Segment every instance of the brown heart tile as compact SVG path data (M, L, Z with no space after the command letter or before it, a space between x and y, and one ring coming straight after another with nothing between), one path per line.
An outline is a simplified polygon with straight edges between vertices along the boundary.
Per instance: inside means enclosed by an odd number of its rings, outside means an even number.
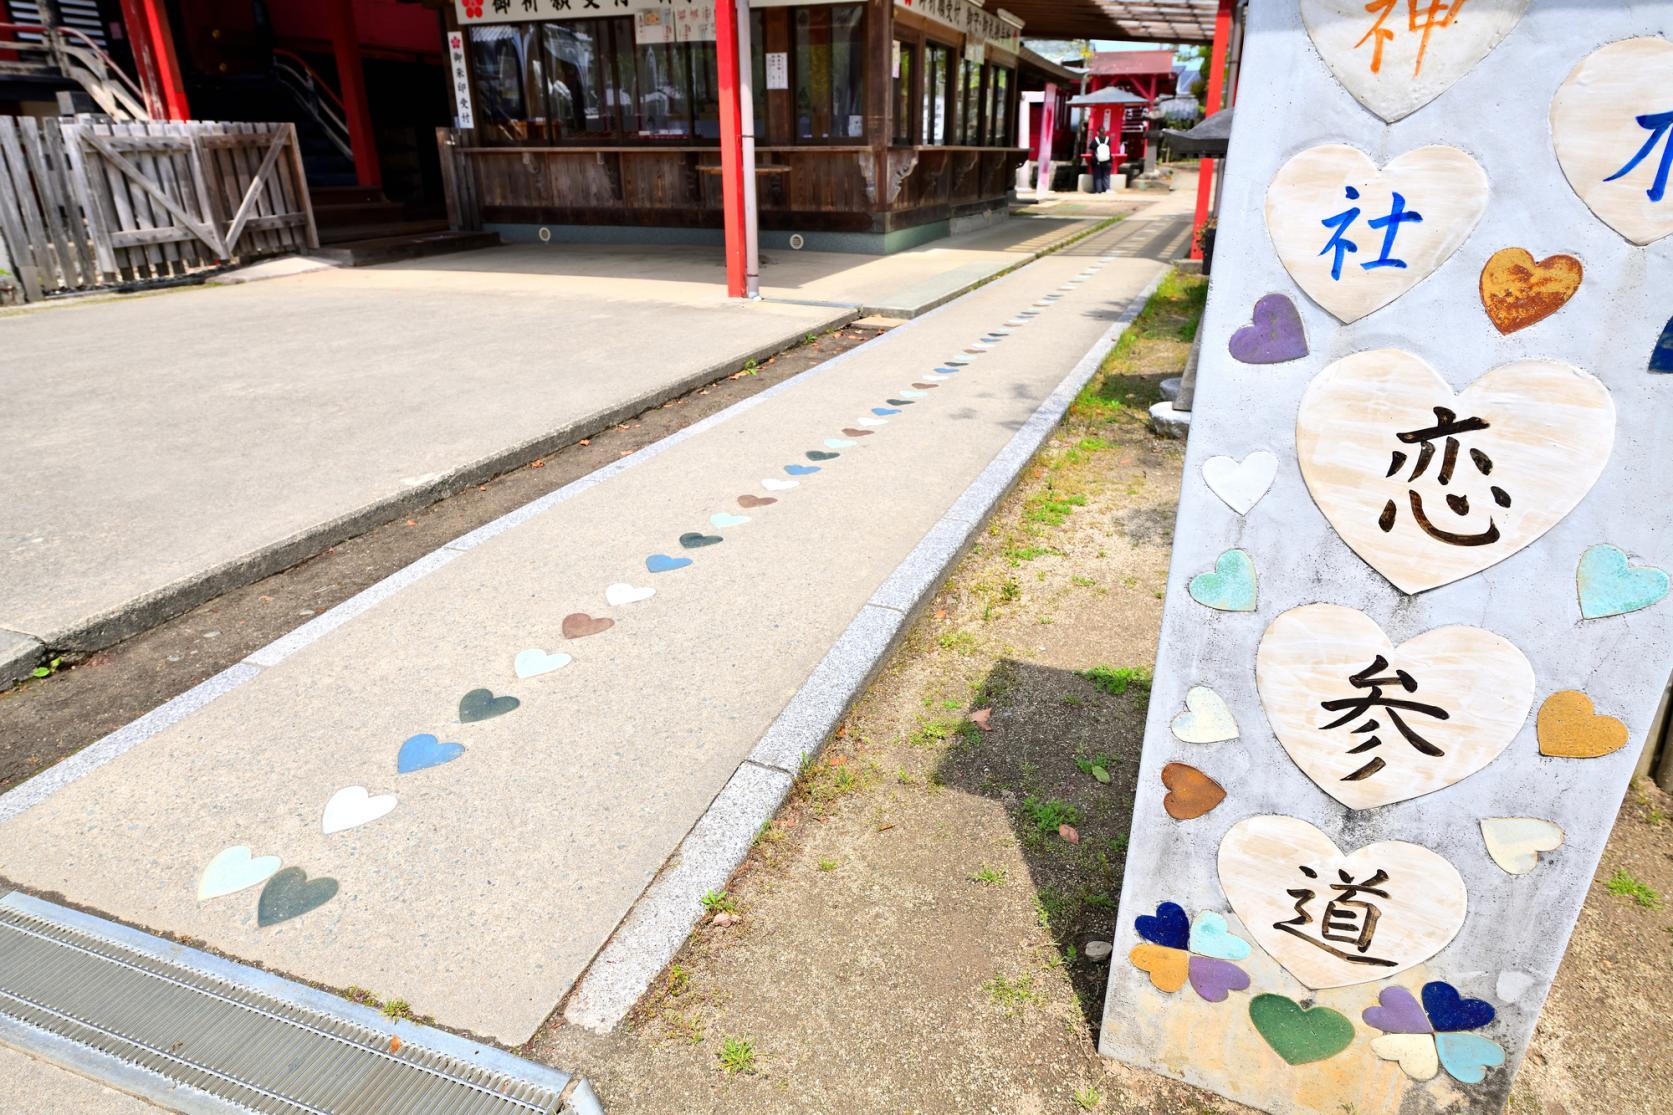
M1221 785L1196 768L1180 762L1170 762L1164 766L1161 775L1162 784L1170 791L1164 798L1164 810L1176 820L1190 820L1204 815L1216 808L1225 799L1226 791Z
M574 613L565 617L562 623L562 633L566 639L577 639L600 633L614 626L614 620L609 618L596 618L583 613Z
M1557 255L1538 261L1525 249L1512 247L1500 250L1489 259L1480 276L1481 299L1491 321L1501 333L1508 334L1532 325L1557 312L1573 297L1582 283L1584 271L1581 261L1570 255Z
M738 497L737 502L743 508L754 508L768 506L779 502L775 497L759 497L752 494L746 494Z
M915 389L929 390L938 388L939 384L927 383L914 383L910 385Z
M874 430L854 428L845 428L841 431L844 436L855 438L870 436L876 432Z

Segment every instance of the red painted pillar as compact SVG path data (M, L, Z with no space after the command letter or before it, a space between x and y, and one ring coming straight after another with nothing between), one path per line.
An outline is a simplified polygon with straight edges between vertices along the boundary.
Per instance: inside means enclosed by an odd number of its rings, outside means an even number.
M376 188L381 187L381 174L374 130L367 97L358 34L352 0L329 0L326 6L331 20L330 33L355 164L358 184L363 187Z
M1222 109L1225 76L1233 10L1233 0L1220 0L1216 17L1214 38L1209 61L1210 68L1204 106L1205 118ZM1190 258L1202 259L1202 251L1197 238L1207 221L1212 195L1214 159L1203 158L1199 163L1199 179Z
M154 119L191 120L191 114L163 0L122 0L123 15L141 87L146 97L148 111Z
M728 297L739 298L747 297L747 267L746 214L743 173L743 143L741 119L739 67L738 7L734 0L714 0L716 19L716 51L720 97L719 112L720 119L722 200Z

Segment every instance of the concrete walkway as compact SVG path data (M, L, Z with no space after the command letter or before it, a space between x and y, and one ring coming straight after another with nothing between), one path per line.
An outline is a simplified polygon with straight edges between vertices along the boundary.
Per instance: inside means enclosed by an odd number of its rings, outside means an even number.
M472 533L0 799L0 875L138 925L170 931L315 983L369 987L455 1028L519 1044L569 995L569 1017L595 1027L614 1023L691 927L702 890L720 885L907 618L1040 443L1166 265L1122 251L1170 256L1184 244L1184 197L1038 262ZM245 847L306 873L273 881L200 902L205 868L224 850ZM220 876L258 884L263 874L234 858Z
M765 303L728 303L718 251L523 245L377 268L320 271L245 285L52 307L0 317L1 473L14 479L0 508L0 688L34 664L42 648L95 651L232 587L286 567L346 537L557 448L863 313L918 314L1096 224L1090 220L1018 219L891 257L787 252L768 255Z

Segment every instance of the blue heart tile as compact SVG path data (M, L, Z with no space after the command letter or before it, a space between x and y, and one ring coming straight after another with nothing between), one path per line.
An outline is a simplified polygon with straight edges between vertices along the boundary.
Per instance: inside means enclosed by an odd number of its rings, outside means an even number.
M1438 1058L1448 1074L1464 1084L1478 1084L1485 1078L1487 1068L1502 1066L1506 1060L1504 1050L1495 1042L1480 1035L1467 1033L1439 1033L1435 1037Z
M1421 996L1425 1011L1436 1031L1444 1033L1475 1030L1487 1026L1497 1017L1494 1007L1484 1000L1464 998L1454 986L1444 981L1432 981L1423 986Z
M676 558L661 554L654 554L646 558L645 562L647 570L652 573L657 573L676 570L691 565L693 560L686 558Z
M902 412L897 408L875 407L871 409L874 415L881 416L894 415Z
M797 465L793 464L784 466L784 471L791 476L801 476L810 475L821 471L820 466L802 465Z
M1582 618L1591 619L1627 614L1656 604L1668 595L1670 586L1669 573L1652 566L1631 567L1625 552L1610 544L1596 544L1585 550L1577 570L1578 592Z
M1656 373L1673 373L1673 320L1670 320L1659 336L1648 365L1649 371Z
M1165 947L1184 950L1188 948L1190 932L1190 922L1181 906L1172 902L1165 902L1158 905L1155 916L1141 915L1135 919L1135 927L1140 937L1149 942Z
M465 752L464 746L455 742L441 743L434 734L424 733L409 738L400 747L397 759L397 772L402 774L414 772L447 763Z

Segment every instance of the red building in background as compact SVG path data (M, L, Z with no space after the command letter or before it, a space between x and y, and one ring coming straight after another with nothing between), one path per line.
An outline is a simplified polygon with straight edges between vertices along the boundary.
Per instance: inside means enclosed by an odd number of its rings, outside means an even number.
M1106 130L1117 143L1119 161L1140 161L1146 153L1146 114L1162 98L1174 95L1178 90L1172 50L1102 52L1093 54L1088 65L1088 94L1114 87L1143 99L1143 103L1103 105L1088 105L1090 135Z

